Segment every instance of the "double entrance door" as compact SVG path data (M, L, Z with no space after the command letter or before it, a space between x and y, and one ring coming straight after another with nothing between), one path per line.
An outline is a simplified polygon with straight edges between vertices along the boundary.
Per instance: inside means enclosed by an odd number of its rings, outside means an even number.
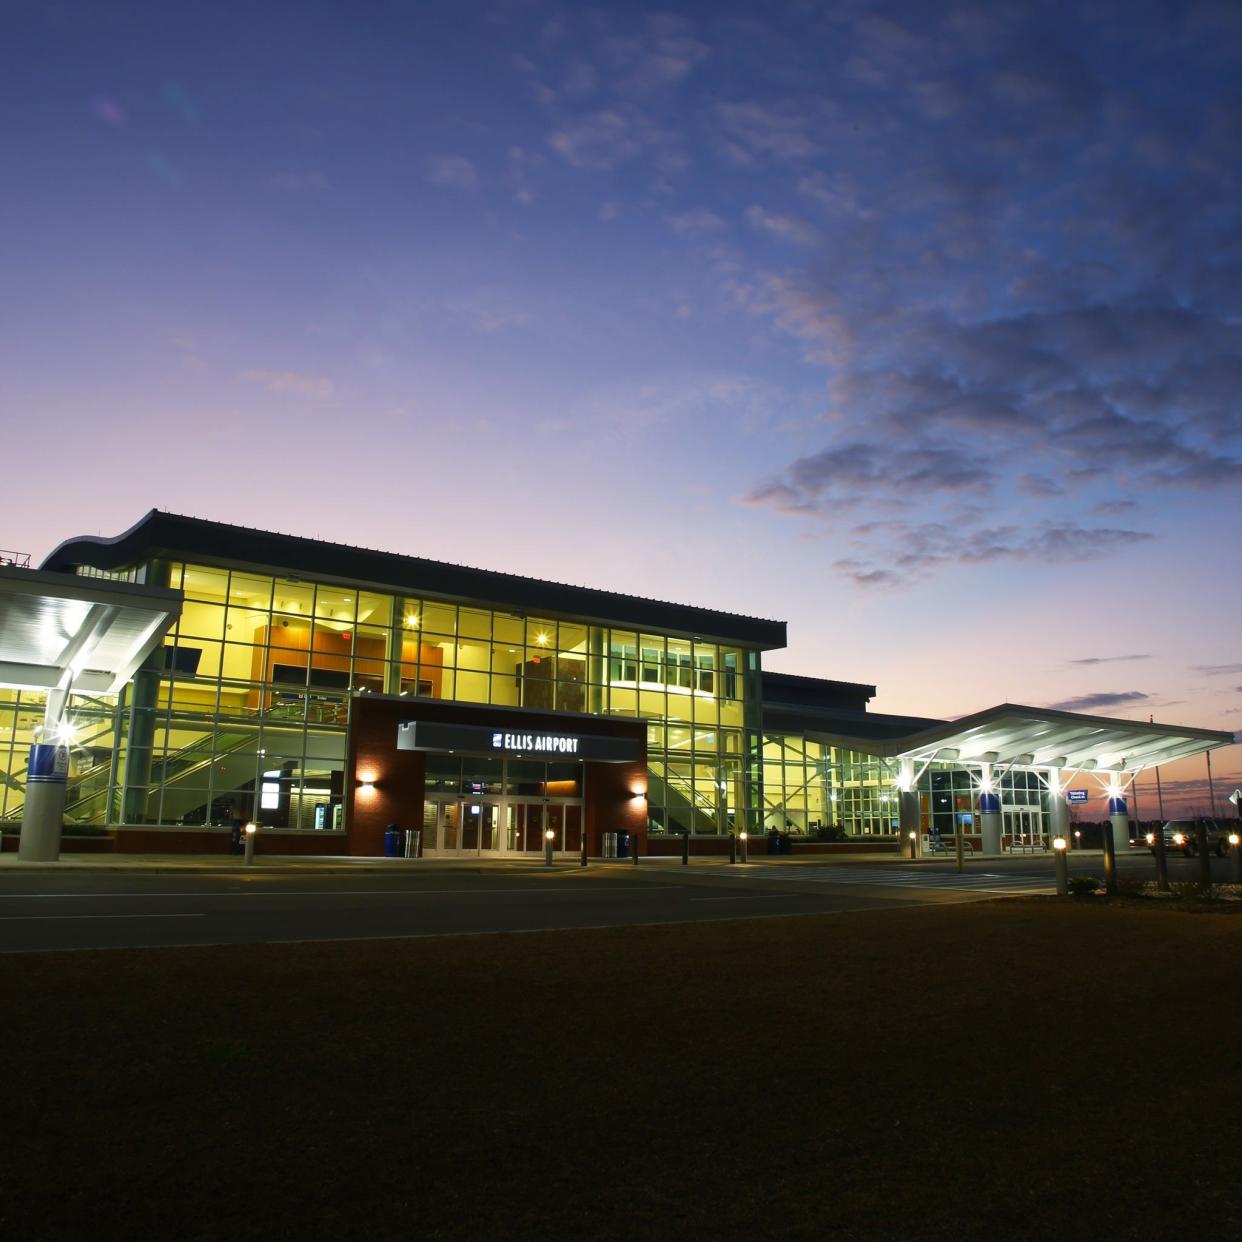
M475 797L449 798L428 799L424 804L423 823L423 849L425 854L437 857L466 856L516 857L539 855L544 851L547 832L551 832L554 852L576 854L581 848L583 825L583 805L582 800Z
M1043 847L1042 815L1038 808L1019 806L1007 806L1003 808L1004 822L1004 832L1010 837L1010 849L1031 849Z

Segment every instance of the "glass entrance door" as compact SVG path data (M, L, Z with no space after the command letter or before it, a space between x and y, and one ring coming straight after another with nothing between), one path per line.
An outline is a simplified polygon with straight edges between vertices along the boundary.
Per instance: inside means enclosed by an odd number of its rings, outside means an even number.
M501 805L492 801L474 801L458 803L458 818L460 825L458 853L475 855L498 852L501 847L499 828L501 817Z
M1009 835L1012 849L1028 849L1042 846L1042 830L1041 815L1038 809L1029 807L1013 806L1004 808L1004 816L1005 832Z
M423 848L425 854L435 857L518 855L528 857L542 855L545 845L545 831L553 831L553 848L556 853L578 853L582 840L583 804L576 801L529 801L507 798L429 799L424 803L423 826Z

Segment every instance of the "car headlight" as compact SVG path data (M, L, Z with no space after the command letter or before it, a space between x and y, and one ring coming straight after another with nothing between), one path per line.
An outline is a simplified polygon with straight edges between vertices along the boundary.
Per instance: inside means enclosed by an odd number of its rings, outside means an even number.
M1155 842L1155 833L1147 833L1146 836L1146 841L1148 845L1153 845Z
M1179 832L1174 834L1173 839L1174 843L1179 846L1184 844L1186 840L1185 835Z

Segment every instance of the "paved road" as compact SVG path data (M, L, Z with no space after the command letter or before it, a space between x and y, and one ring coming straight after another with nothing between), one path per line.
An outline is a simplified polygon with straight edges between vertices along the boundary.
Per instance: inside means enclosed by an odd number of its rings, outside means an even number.
M1027 858L975 863L961 876L952 865L887 863L704 865L594 865L589 868L491 864L472 868L405 868L359 874L267 871L165 872L134 870L0 872L0 952L64 949L304 941L565 929L855 911L988 899L1006 893L1052 891L1052 861ZM1123 873L1151 873L1151 861L1144 856L1122 859ZM1178 859L1170 864L1175 875L1194 879L1197 864ZM1073 870L1100 871L1098 856L1074 861ZM1212 860L1219 878L1226 878L1230 863Z

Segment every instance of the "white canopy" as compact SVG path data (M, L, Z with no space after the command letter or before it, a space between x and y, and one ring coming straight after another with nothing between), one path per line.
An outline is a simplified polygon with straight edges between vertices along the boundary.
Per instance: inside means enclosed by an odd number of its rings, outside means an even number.
M0 565L0 685L25 689L65 689L100 694L118 693L181 614L182 592L101 579Z
M894 740L890 754L923 762L935 760L957 761L965 765L988 763L1017 768L1068 768L1080 770L1135 771L1234 743L1230 732L1093 716L1019 705L1004 704Z

